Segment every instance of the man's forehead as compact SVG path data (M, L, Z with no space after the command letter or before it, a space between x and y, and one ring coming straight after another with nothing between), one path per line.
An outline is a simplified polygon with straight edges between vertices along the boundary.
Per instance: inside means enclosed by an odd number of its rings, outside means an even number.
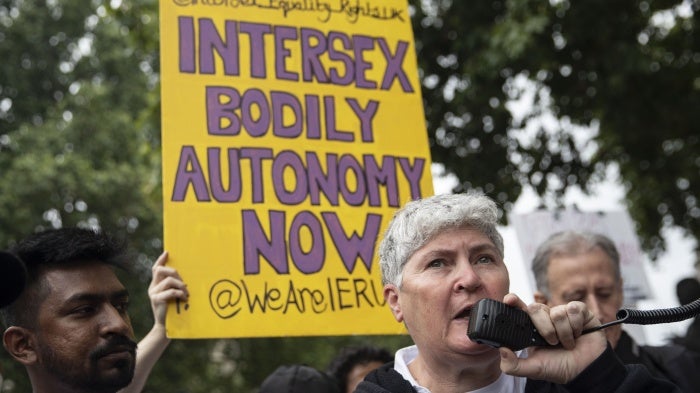
M555 266L561 268L562 266L587 268L594 267L602 267L608 270L614 271L614 262L612 258L599 247L595 247L581 252L560 252L552 254L549 261L549 267Z
M100 293L110 293L116 291L122 291L124 287L111 267L107 264L100 262L80 262L59 266L53 266L45 268L42 275L44 283L49 291L54 295L62 294L66 298L72 296L72 294L81 292Z
M551 259L548 271L549 283L550 288L566 288L591 284L604 287L615 285L616 279L614 269L610 256L589 258L583 254L555 257Z

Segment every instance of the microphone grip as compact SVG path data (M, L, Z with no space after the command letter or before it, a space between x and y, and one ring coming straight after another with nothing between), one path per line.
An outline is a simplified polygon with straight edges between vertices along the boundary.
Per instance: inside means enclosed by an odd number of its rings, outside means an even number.
M550 346L539 333L525 311L507 305L496 300L484 298L477 302L471 310L467 333L470 340L498 348L503 346L515 351L532 346ZM586 334L603 329L607 327L622 323L641 324L653 324L677 322L697 316L700 312L700 298L686 305L673 308L641 311L643 310L623 309L619 310L616 316L616 320L591 328L583 330L582 334Z

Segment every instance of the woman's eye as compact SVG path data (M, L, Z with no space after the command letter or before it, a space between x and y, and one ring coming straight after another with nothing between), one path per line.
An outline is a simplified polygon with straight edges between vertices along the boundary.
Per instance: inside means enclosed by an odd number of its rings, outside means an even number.
M427 266L430 268L434 268L441 267L445 265L445 261L441 259L437 259L430 262L429 262Z

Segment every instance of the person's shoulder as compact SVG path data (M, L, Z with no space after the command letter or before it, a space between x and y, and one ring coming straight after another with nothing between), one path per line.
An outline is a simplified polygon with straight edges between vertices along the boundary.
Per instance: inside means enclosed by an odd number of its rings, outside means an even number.
M393 378L396 376L403 378L394 368L394 361L390 361L369 372L364 379L367 380L373 381L382 380L388 378Z
M690 350L686 347L675 343L670 343L668 344L655 346L649 345L642 345L641 348L652 357L662 362L669 362L691 360L697 362L700 360L700 354Z
M415 393L415 390L408 381L404 379L402 375L394 369L394 362L392 361L383 365L369 373L365 378L357 387L355 391L357 393Z

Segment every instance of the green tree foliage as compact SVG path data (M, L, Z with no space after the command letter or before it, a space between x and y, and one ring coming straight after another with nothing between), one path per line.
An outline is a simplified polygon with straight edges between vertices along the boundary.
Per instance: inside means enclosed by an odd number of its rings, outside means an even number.
M118 18L114 11L97 1L14 1L2 0L0 7L0 131L0 247L6 248L28 233L41 228L77 225L99 227L127 236L135 249L139 250L137 272L148 272L151 260L161 249L161 215L159 161L160 134L157 107L157 77L148 66L157 55L153 48L135 42L127 18ZM137 300L134 310L137 332L142 335L152 320L145 291L148 276L131 283ZM24 371L3 352L1 357L3 376L16 384L15 391L30 391ZM154 0L150 8L151 21L147 23L146 14L139 17L141 27L150 29L150 34L157 32ZM132 15L142 15L136 9Z
M158 1L116 2L65 0L40 1L0 0L0 129L0 248L6 248L36 229L76 225L100 227L127 237L133 249L138 251L136 275L122 275L132 296L131 314L137 338L143 336L153 323L146 291L152 262L162 250L162 211L160 173L160 125L158 71ZM254 391L264 377L281 364L300 362L323 368L341 346L372 342L393 350L407 343L407 337L328 337L231 340L183 340L173 342L155 369L146 388L146 392L207 392ZM31 391L25 371L4 352L0 350L0 369L5 379L5 386L17 392Z
M413 19L433 161L442 163L461 180L458 189L480 188L498 199L507 210L526 184L534 188L548 207L558 207L567 188L577 185L586 192L604 177L607 168L617 168L626 190L626 203L635 222L644 247L654 257L665 248L660 232L664 226L677 225L696 240L700 238L700 209L698 201L700 182L700 111L700 55L699 2L664 0L582 1L554 0L548 1L517 0L466 2L438 0L413 2L415 13ZM534 97L530 113L513 115L507 104L530 94ZM554 124L547 125L540 120L542 114L550 114Z
M699 239L698 168L700 61L697 1L532 1L528 0L484 1L410 0L433 158L461 180L458 189L479 188L493 196L508 210L527 184L543 196L543 203L556 205L568 186L593 186L610 166L616 166L626 187L628 205L648 250L658 252L663 246L658 233L662 225L677 224ZM125 279L133 297L132 317L138 338L146 333L152 323L146 292L151 263L162 250L158 29L158 1L38 0L0 0L0 248L6 248L28 233L41 228L76 225L97 226L125 235L137 252L137 278ZM383 336L228 340L178 340L172 343L152 374L146 392L200 392L252 391L277 365L300 362L323 368L341 346L368 342L394 349L407 343L408 338ZM30 391L23 370L2 351L0 365L4 377L14 383L15 391ZM513 114L508 102L533 96L531 112ZM554 127L538 120L544 113L554 120ZM592 141L582 144L580 133Z

